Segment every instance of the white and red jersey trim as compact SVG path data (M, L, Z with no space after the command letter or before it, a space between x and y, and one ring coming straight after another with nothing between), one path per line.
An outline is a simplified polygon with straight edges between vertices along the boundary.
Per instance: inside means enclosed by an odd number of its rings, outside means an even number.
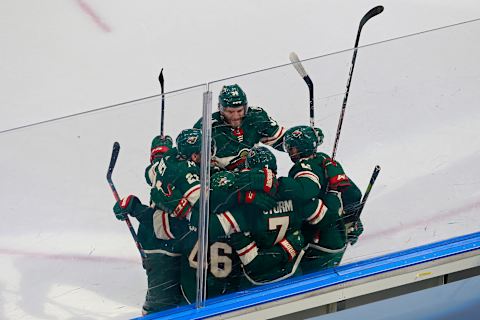
M186 191L183 196L185 198L189 201L192 207L193 207L200 197L200 184L197 184Z
M239 232L241 231L239 226L237 222L233 216L229 211L225 211L225 212L218 214L217 215L219 221L224 231L227 236L232 234L233 233Z
M305 178L309 179L319 186L320 189L321 187L321 186L319 178L316 174L311 171L299 171L294 177L294 179L301 178Z
M154 231L157 238L163 240L170 240L175 239L175 238L170 229L169 215L164 211L162 210L156 210L153 215L153 221Z
M282 138L285 132L285 128L283 127L279 127L272 137L265 137L260 139L260 143L261 142L264 144L271 146L276 143L276 142Z
M308 223L312 225L316 225L317 224L322 220L326 213L328 209L324 204L322 200L318 199L318 203L316 208L314 212L307 218Z
M258 253L258 249L255 242L252 242L245 247L239 250L237 250L237 253L243 265L247 265L257 257Z

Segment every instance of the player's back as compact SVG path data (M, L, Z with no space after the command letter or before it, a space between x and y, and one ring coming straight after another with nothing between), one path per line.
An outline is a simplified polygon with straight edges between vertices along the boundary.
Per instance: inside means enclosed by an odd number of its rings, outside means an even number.
M223 294L235 292L245 287L245 278L241 267L241 263L235 251L229 243L230 239L224 232L216 215L211 214L209 224L209 245L207 259L208 263L207 278L207 298L211 298ZM196 293L196 279L198 263L198 251L199 249L197 228L190 226L190 232L182 239L181 283L184 296L191 302L194 301Z
M268 248L273 246L281 241L287 236L301 229L302 221L304 218L299 205L291 199L283 199L277 201L277 205L273 209L265 211L257 209L251 206L245 213L252 236L259 248ZM289 277L294 274L298 275L300 271L297 267L302 256L297 256L296 258L288 262L283 266L279 268L269 270L269 273L257 274L255 281L261 283L265 283Z

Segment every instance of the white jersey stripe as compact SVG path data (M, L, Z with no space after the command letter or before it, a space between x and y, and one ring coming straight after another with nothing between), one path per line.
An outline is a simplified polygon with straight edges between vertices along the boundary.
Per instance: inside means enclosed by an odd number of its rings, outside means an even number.
M196 185L191 188L184 193L184 198L186 198L190 203L192 207L193 207L200 197L200 184Z
M320 189L321 187L321 186L319 178L317 175L310 171L299 171L294 177L294 179L301 178L307 178L309 179L319 186Z
M147 254L163 254L168 256L175 257L181 256L182 255L178 253L174 253L164 250L160 249L156 249L148 250L147 249L143 251Z
M251 242L250 244L243 248L239 250L237 250L238 255L243 265L247 265L257 257L258 253L258 249L255 242Z
M323 218L325 215L328 209L324 204L322 200L318 200L318 204L313 214L308 217L307 220L309 224L314 225L318 224Z
M170 240L175 239L174 235L171 232L169 222L169 217L167 213L161 210L156 210L154 214L153 215L153 221L154 231L157 238L163 240Z
M229 211L227 211L220 214L216 214L224 231L227 236L233 233L241 231L239 226L235 219Z
M260 142L262 142L262 143L270 146L274 144L280 139L283 137L285 130L285 128L283 127L279 127L279 128L272 137L266 137L261 139Z

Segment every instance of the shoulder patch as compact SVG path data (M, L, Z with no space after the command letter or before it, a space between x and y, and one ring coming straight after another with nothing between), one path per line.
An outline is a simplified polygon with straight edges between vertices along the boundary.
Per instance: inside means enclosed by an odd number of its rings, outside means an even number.
M303 169L312 170L312 168L310 164L306 162L302 161L300 161L300 165Z

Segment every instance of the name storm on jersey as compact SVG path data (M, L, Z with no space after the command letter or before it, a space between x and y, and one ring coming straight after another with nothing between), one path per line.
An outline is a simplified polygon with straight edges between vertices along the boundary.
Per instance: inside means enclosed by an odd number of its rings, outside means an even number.
M263 211L263 214L267 215L268 214L274 214L288 212L292 212L293 210L293 204L292 200L284 200L282 201L277 201L277 206L272 209L267 211Z

